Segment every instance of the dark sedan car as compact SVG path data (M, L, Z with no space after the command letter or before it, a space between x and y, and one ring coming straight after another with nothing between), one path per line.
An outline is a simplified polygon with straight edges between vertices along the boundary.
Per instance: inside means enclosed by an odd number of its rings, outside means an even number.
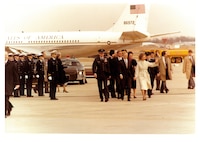
M86 75L84 66L75 58L65 58L61 59L63 67L64 67L64 72L65 70L66 75L69 79L69 81L79 81L81 85L82 84L88 83L86 81Z

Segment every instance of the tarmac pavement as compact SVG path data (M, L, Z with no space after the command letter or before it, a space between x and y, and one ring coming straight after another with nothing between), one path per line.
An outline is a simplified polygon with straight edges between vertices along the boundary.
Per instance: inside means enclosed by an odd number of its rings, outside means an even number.
M137 88L137 98L133 99L133 97L129 103L126 96L123 101L115 98L110 98L108 102L100 102L98 92L96 79L92 78L87 79L88 83L83 85L77 84L71 84L66 87L69 93L57 92L57 97L59 100L49 100L49 94L45 94L45 96L39 97L34 92L32 97L9 98L14 106L11 116L5 118L5 132L8 134L18 133L17 134L25 133L42 134L46 133L49 134L102 134L195 134L195 89L187 89L187 81L185 76L182 72L182 64L179 65L173 67L173 80L167 81L167 85L169 89L168 95L167 93L162 94L158 91L154 90L154 95L143 102L138 83ZM62 88L60 88L61 92Z

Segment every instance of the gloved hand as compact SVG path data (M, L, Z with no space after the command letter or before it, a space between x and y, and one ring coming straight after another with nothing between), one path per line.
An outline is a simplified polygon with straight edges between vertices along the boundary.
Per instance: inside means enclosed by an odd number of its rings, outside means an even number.
M25 79L28 79L28 75L25 75Z
M37 73L36 78L39 78L39 75Z
M52 76L49 76L48 79L51 80L52 80Z

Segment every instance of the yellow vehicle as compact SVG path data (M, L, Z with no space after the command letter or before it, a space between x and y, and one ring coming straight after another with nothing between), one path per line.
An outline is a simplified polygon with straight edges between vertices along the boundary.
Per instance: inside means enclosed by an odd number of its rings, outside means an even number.
M171 63L181 63L183 61L184 57L188 55L188 50L184 49L186 50L181 49L183 50L179 49L169 49L171 50L167 50L168 55L170 58L171 59Z
M163 50L157 49L159 50L145 50L144 52L152 52L153 51L154 53L158 52L161 56L162 51L167 51L168 56L170 59L172 64L173 63L181 63L183 61L184 57L188 55L188 50L186 49L169 49Z

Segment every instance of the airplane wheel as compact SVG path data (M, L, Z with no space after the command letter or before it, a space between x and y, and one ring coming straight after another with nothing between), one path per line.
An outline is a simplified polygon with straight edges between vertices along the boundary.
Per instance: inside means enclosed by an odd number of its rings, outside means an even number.
M110 45L112 43L109 41L107 41L107 44Z

